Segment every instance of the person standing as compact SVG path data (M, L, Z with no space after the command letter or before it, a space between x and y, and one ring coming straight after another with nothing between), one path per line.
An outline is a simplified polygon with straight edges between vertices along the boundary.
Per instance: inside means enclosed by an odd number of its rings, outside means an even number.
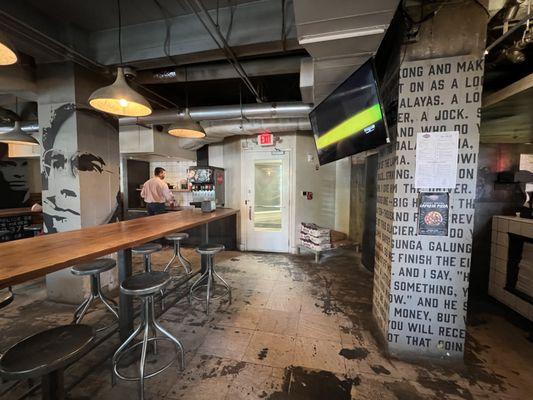
M148 215L155 215L165 213L166 211L165 203L168 202L172 207L174 204L174 197L168 186L164 181L166 174L165 168L160 167L156 167L154 171L154 176L144 183L140 194L146 204Z

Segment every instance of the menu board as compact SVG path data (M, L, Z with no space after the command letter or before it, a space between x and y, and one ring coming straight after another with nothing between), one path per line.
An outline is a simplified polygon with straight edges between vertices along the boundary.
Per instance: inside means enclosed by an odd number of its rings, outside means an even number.
M445 192L420 192L419 197L418 226L418 235L439 236L448 236L449 204L449 194Z
M420 132L417 134L416 155L415 188L454 188L456 183L458 156L458 143L459 133L456 131L440 131L438 132Z

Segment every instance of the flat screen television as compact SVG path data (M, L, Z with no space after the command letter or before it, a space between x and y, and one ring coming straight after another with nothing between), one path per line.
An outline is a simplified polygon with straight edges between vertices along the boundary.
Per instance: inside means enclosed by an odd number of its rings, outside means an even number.
M381 100L373 58L371 58L362 65L341 84L325 99L310 112L309 116L315 139L320 166L363 151L375 148L388 142L388 134L387 125Z

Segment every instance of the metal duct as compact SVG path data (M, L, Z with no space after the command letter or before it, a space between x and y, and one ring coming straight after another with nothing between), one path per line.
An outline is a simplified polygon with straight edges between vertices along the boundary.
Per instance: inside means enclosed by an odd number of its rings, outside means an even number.
M234 119L286 118L303 117L307 117L313 105L299 102L283 102L281 103L267 103L238 105L217 106L205 107L193 107L189 108L189 113L191 118L196 121ZM184 110L173 109L167 110L156 110L150 116L136 118L132 117L120 118L119 122L121 126L141 124L143 125L164 124L170 124L186 118Z
M226 137L240 135L252 135L260 133L267 130L273 133L304 131L308 131L312 129L308 118L287 118L285 119L271 119L224 121L213 121L201 123L207 135L204 139L180 139L180 146L187 150L197 150L206 144L220 142Z
M27 122L21 122L21 128L23 132L30 133L36 132L39 130L39 126L37 122L31 122L25 121ZM13 129L15 125L11 124L1 124L0 127L0 133L4 133L9 131Z
M135 81L141 84L159 84L183 82L204 81L228 79L235 79L239 77L232 66L226 63L211 64L173 67L151 70L138 71ZM302 59L311 59L308 57L304 57L299 56L290 56L257 60L241 61L242 66L250 77L279 75L290 74L296 74L300 72L300 63Z

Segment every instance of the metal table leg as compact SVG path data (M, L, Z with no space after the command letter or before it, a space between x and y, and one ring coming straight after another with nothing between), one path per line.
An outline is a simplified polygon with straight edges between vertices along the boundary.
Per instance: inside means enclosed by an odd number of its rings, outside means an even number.
M206 245L204 244L208 244L209 240L209 227L207 222L206 224L202 225L201 228L201 235L202 239L201 244ZM201 255L201 271L202 275L207 269L208 257L207 255Z
M61 369L59 370L53 371L48 374L43 376L41 383L42 396L41 396L43 400L61 400L65 399L64 381L64 377L63 370Z
M120 295L119 310L119 330L121 343L125 341L133 331L133 303L132 296L124 295L121 291ZM132 254L131 249L127 249L118 251L118 272L119 282L121 283L126 279L132 275Z

